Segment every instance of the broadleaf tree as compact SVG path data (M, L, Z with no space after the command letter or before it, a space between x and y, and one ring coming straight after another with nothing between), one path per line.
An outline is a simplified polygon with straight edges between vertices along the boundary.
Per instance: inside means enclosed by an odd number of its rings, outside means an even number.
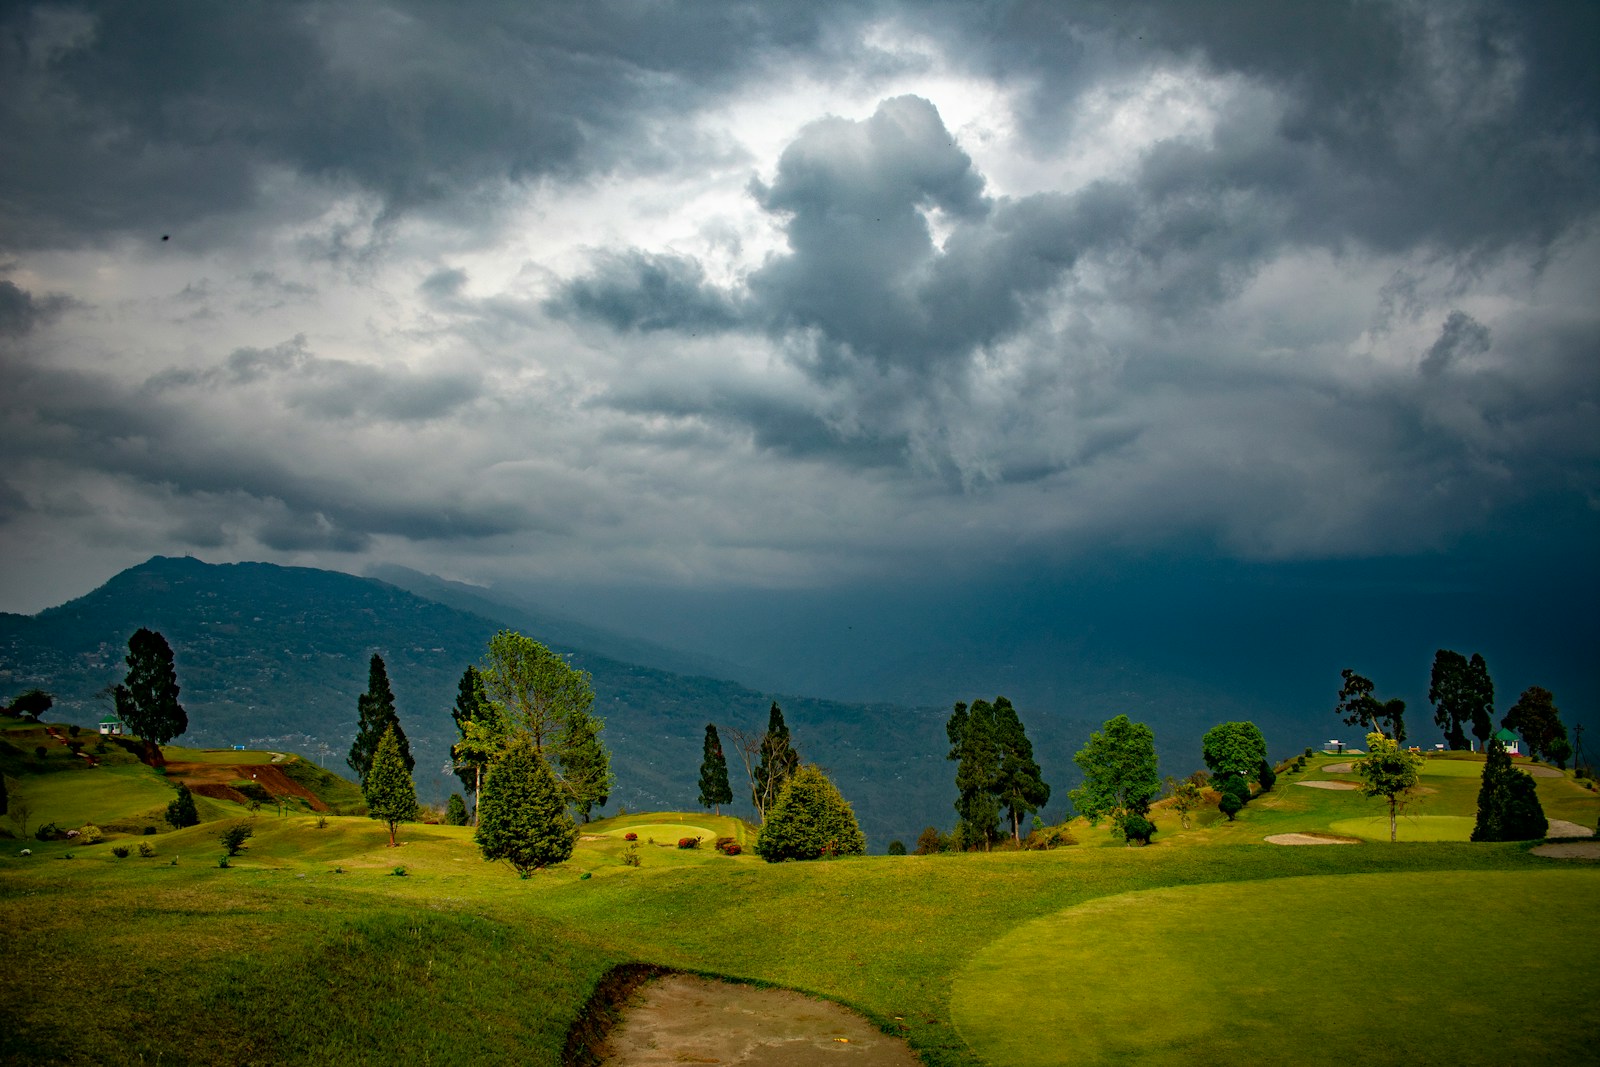
M397 825L415 820L419 812L413 780L401 754L396 727L390 725L381 737L362 787L363 796L367 802L369 817L386 823L389 833L389 847L395 847Z
M731 803L733 798L726 759L722 749L720 738L715 724L707 723L705 731L698 786L698 802L702 807L713 808L720 816L720 806L725 803Z
M142 738L146 762L156 765L161 762L160 747L186 732L188 725L187 713L179 701L180 688L177 681L172 650L161 633L140 627L129 639L126 661L128 669L124 682L114 690L118 713L128 731Z
M1452 650L1439 649L1436 653L1431 672L1428 699L1435 709L1434 721L1443 734L1448 747L1453 750L1468 749L1467 730L1480 741L1486 740L1491 729L1494 698L1494 688L1483 657L1475 652L1470 659Z
M1258 778L1261 765L1267 761L1267 746L1261 730L1251 721L1237 721L1216 724L1202 737L1202 752L1203 760L1215 783L1230 776L1248 780Z
M1093 822L1106 817L1112 818L1119 828L1128 814L1147 815L1152 799L1159 794L1161 786L1153 733L1147 725L1132 721L1125 714L1106 721L1100 731L1093 732L1085 746L1073 757L1084 775L1083 785L1068 794L1075 809Z
M414 762L407 737L398 719L393 692L382 657L374 652L369 661L369 677L367 691L358 697L358 718L357 731L346 762L356 774L359 782L364 783L371 767L376 750L385 732L391 729L395 731L398 750L408 775L414 770Z
M1381 732L1402 743L1406 736L1404 721L1405 701L1398 699L1380 701L1373 695L1374 683L1350 668L1340 671L1343 682L1335 710L1347 725L1358 726L1367 732Z
M503 750L490 765L480 794L475 839L486 861L506 860L524 880L537 870L568 860L575 846L579 831L568 810L566 794L529 735L519 731L511 736Z
M1026 735L1025 729L1011 701L1003 695L997 697L993 705L994 735L999 754L998 768L991 789L1011 820L1014 842L1021 843L1020 825L1026 816L1042 809L1049 801L1052 789L1043 779L1042 770L1034 758L1033 747Z
M1539 686L1531 686L1524 691L1502 720L1502 726L1519 734L1529 747L1530 755L1555 763L1556 742L1567 743L1568 735L1551 692ZM1570 757L1570 746L1565 755Z
M1406 799L1418 785L1422 757L1402 747L1401 742L1378 732L1367 734L1368 754L1354 762L1355 773L1363 780L1362 791L1364 796L1385 798L1388 808L1391 842L1397 839L1397 816Z

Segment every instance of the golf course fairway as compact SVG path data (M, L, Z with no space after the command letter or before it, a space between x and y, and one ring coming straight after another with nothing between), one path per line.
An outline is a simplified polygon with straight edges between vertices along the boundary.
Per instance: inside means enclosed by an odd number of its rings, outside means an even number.
M952 990L952 1020L967 1042L985 1061L1018 1067L1107 1064L1281 1063L1322 1064L1434 1062L1445 1048L1453 1064L1585 1061L1593 1041L1575 1022L1591 1017L1592 988L1576 978L1586 972L1588 933L1600 918L1600 870L1587 868L1524 872L1442 872L1324 876L1158 889L1103 898L1024 924L981 950L957 975Z

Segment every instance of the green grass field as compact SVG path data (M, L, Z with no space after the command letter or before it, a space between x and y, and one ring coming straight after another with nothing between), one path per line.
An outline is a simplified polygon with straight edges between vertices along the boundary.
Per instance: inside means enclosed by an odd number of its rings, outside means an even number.
M392 850L382 824L363 818L256 813L220 801L201 826L87 847L26 841L0 849L0 931L11 968L0 990L0 1061L42 1063L560 1062L567 1029L598 980L617 963L640 962L797 989L840 1001L908 1040L927 1064L966 1067L1017 1062L991 1044L1056 1050L1082 1039L1082 1060L1160 1063L1185 1048L1195 1061L1322 1062L1287 1034L1315 1034L1302 1015L1374 947L1418 956L1387 985L1336 994L1341 1006L1380 988L1394 995L1398 1019L1423 1014L1473 1021L1483 999L1462 972L1488 957L1501 978L1492 1001L1511 1006L1497 1029L1427 1022L1432 1058L1466 1063L1491 1051L1509 1061L1565 1054L1527 1004L1559 985L1558 1006L1585 974L1566 948L1546 948L1559 934L1575 945L1600 916L1600 861L1547 861L1514 844L1372 842L1343 849L1262 845L1264 835L1382 816L1381 801L1294 785L1290 774L1230 824L1214 811L1193 813L1187 832L1165 811L1155 846L1129 849L1080 824L1084 844L1051 852L855 858L822 863L769 865L752 856L753 828L709 813L640 813L585 824L571 861L526 880L477 856L470 828L406 824ZM129 805L149 800L111 767L24 775L22 789L98 776ZM1476 794L1476 779L1439 776L1417 804L1449 818ZM1600 798L1562 778L1538 780L1541 794L1594 822ZM1018 964L1068 975L1065 1005L1044 988L1003 986L1012 954ZM255 828L247 852L220 869L219 828L244 818ZM1415 1062L1412 1044L1344 1058L1362 1063ZM108 849L116 843L151 843L155 857L115 859ZM1437 972L1427 994L1399 989L1403 975ZM728 858L709 847L717 835L739 839L747 854ZM638 833L639 867L627 866L625 832ZM1591 1027L1597 1015L1581 1003L1560 1008ZM704 836L700 849L677 849L681 836ZM1159 945L1160 958L1138 956L1146 940ZM1079 931L1065 942L1045 936L1056 928ZM1401 888L1432 906L1393 899ZM1339 1024L1359 1032L1360 1013ZM1520 963L1501 966L1505 945Z

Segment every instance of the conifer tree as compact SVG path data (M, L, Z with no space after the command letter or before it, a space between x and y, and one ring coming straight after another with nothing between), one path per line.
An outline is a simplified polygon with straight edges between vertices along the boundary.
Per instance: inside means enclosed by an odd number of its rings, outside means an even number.
M716 726L708 722L705 732L702 763L700 768L698 802L702 807L714 808L720 816L720 804L732 802L733 797L729 780L727 765Z
M179 691L171 648L160 633L141 627L129 638L128 671L124 683L114 689L117 712L128 730L142 739L147 763L158 765L161 761L159 747L187 731L187 714L178 699Z
M395 726L390 726L383 732L363 784L363 794L367 802L369 817L385 822L390 834L390 847L396 847L395 834L399 823L415 820L418 810L413 780L400 750L398 733Z
M510 738L504 750L490 765L479 800L476 839L485 860L507 860L521 877L526 879L533 871L570 858L579 833L566 807L566 798L552 771L535 748L530 737L519 732Z
M999 753L999 763L992 790L1012 821L1014 841L1021 844L1020 825L1024 817L1043 808L1051 794L1050 786L1043 781L1041 769L1033 756L1033 749L1012 703L1005 696L998 696L993 705L995 737Z
M850 805L817 766L809 765L797 770L786 783L782 792L769 810L758 835L755 850L766 861L803 860L862 854L866 843Z
M1476 819L1471 841L1510 841L1533 840L1544 837L1548 831L1548 822L1540 804L1532 777L1514 767L1503 743L1490 738L1478 798Z
M165 814L165 820L175 829L181 829L198 824L200 820L193 797L186 784L179 782L177 786L177 796L168 805Z
M499 718L484 688L482 677L476 667L469 664L458 682L458 693L450 714L458 732L458 743L452 750L454 770L462 785L467 796L475 796L481 782L482 772L487 763L488 753L478 751L469 738L471 723L487 724ZM501 731L497 728L493 732L498 735Z
M958 701L946 725L948 739L951 745L947 758L957 762L956 785L958 794L955 804L958 820L955 832L961 848L974 848L981 844L986 851L997 836L1000 805L993 788L1000 768L1000 752L996 741L993 707L979 699L970 706Z
M601 721L586 712L576 712L569 717L559 745L562 769L561 783L583 822L588 823L593 808L607 803L614 781L610 768L609 753L600 740Z
M776 800L786 782L799 769L800 761L779 705L775 701L770 705L768 727L761 740L759 761L752 777L752 799L759 818L764 819L766 811Z
M446 814L446 824L454 826L465 826L468 821L468 815L465 803L460 793L452 793L447 803Z
M358 697L358 728L347 761L360 782L364 783L370 770L377 747L385 731L391 728L395 731L398 749L407 774L414 770L414 763L407 738L396 714L394 698L383 659L374 652L369 663L369 680L367 692Z

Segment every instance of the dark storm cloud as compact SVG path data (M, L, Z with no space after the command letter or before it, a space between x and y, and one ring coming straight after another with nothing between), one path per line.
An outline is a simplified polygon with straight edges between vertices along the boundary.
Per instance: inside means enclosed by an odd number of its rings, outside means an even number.
M0 16L0 138L9 146L0 242L17 247L66 244L110 234L142 233L149 241L255 205L265 167L283 166L306 176L350 183L379 195L389 214L477 192L496 183L605 169L626 158L647 167L682 155L682 143L656 140L650 119L720 91L771 56L814 43L825 5L632 3L284 4L246 1L235 3L102 3L81 9L42 4L10 4Z
M1491 335L1489 329L1462 311L1457 310L1451 312L1442 329L1438 340L1431 346L1418 367L1424 376L1431 377L1441 374L1454 362L1462 358L1468 358L1488 352L1491 346Z
M701 264L686 257L632 251L600 254L592 274L563 284L560 294L546 305L548 310L559 317L583 317L598 320L620 331L677 330L692 333L715 333L736 327L741 318L733 299L707 284Z
M0 336L21 337L53 318L69 305L70 301L61 296L50 296L40 299L9 281L0 279Z

